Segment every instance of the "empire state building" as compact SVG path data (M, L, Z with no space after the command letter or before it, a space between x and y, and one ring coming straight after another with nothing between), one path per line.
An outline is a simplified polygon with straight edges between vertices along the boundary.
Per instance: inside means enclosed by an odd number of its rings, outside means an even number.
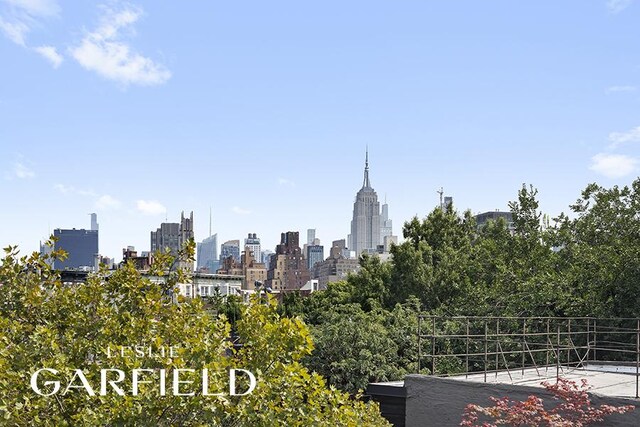
M368 149L366 154L363 185L356 195L353 211L353 218L351 222L351 234L349 235L348 242L349 249L355 251L357 257L363 252L370 253L375 253L381 239L380 234L380 204L378 200L377 194L370 184L369 176Z

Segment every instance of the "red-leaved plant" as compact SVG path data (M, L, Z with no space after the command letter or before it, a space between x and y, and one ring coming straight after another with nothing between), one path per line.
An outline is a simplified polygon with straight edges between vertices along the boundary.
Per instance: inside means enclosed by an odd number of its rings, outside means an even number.
M467 405L460 426L469 427L497 427L498 425L515 426L579 427L602 421L606 416L617 413L622 414L636 409L633 405L621 406L601 405L597 407L592 406L588 393L589 387L586 380L582 380L581 386L570 380L559 378L556 384L542 383L548 391L561 401L555 408L548 410L544 408L542 399L533 395L529 396L525 401L514 401L506 397L499 399L491 396L494 406L484 407L474 404ZM489 418L492 422L477 423L480 417Z

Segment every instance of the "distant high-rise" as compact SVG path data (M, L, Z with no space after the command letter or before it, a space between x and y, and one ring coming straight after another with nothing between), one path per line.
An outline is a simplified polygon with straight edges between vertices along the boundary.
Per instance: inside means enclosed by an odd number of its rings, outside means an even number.
M248 237L244 239L244 243L245 251L247 247L253 253L253 257L255 262L260 263L261 259L261 246L260 239L258 238L256 233L248 233Z
M150 234L150 252L164 251L168 247L171 251L172 255L176 256L180 246L179 242L180 228L180 223L161 223L160 227L154 232L153 230Z
M45 260L46 264L53 268L54 259L53 261L53 259L49 257L54 250L53 245L54 244L49 244L48 245L49 241L45 241L44 244L41 240L40 245L40 255L43 256L48 256Z
M261 258L261 262L266 265L264 266L268 269L269 269L271 261L271 256L274 255L274 252L268 249L262 251Z
M390 235L384 237L383 246L383 253L389 253L391 249L391 245L397 245L398 243L398 237L396 236Z
M55 250L63 249L68 255L65 260L56 259L54 262L54 269L58 270L77 269L84 269L95 270L99 259L98 240L98 231L82 229L54 229L54 236L55 240L54 247Z
M182 211L180 223L162 223L157 230L150 233L150 246L151 252L170 250L172 256L177 256L179 251L187 241L194 238L193 223L193 212L190 213L190 217L186 218ZM182 261L179 264L181 268L186 268L193 269L193 264Z
M315 238L316 234L316 230L314 229L308 229L307 232L307 245L313 245L314 243Z
M306 253L307 267L309 270L311 272L315 264L324 260L324 246L317 244L306 245Z
M55 240L54 247L55 250L63 250L68 254L65 260L55 259L53 265L54 269L59 270L77 269L96 270L99 258L98 230L74 229L54 229L54 236Z
M509 231L514 232L515 228L513 220L513 216L512 212L502 211L495 210L497 211L490 211L475 215L475 218L478 229L480 229L486 224L490 221L498 221L501 217L505 222Z
M381 224L380 230L380 234L381 244L385 245L385 237L392 236L393 232L392 231L392 221L389 217L388 210L388 205L385 200L385 202L382 206L382 210L380 222Z
M311 273L313 278L318 280L318 285L319 289L326 289L328 283L340 280L344 280L350 272L355 272L360 268L358 259L349 257L349 252L345 247L345 239L333 241L329 256L326 260L316 263Z
M351 222L351 233L349 236L349 249L355 251L357 257L363 252L370 253L376 253L378 244L381 244L380 230L380 205L378 201L377 194L370 184L369 177L368 150L367 149L365 165L363 185L356 195L353 211L353 218Z
M281 233L281 242L276 248L276 252L272 257L272 261L268 271L266 285L270 287L274 290L286 291L293 290L298 290L304 286L310 279L310 274L300 248L299 243L299 233L290 231L285 233Z
M41 252L51 252L51 250L63 250L67 253L67 257L64 261L56 258L53 263L53 268L57 270L81 269L86 270L96 270L98 266L100 257L99 252L99 242L97 226L97 216L95 213L91 215L91 230L81 229L54 229L54 244L53 249L41 244ZM94 230L94 224L96 229Z
M97 231L99 230L99 226L97 220L97 215L96 213L92 213L90 214L91 222L91 231Z
M224 242L221 246L220 265L223 265L224 260L229 257L233 257L234 262L239 264L241 260L240 259L240 240L231 240Z
M332 248L331 246L329 257L336 257L340 255L345 258L349 259L355 257L355 252L350 250L347 246L346 239L339 239L341 240L336 240L332 242Z
M197 269L207 271L210 273L215 273L220 265L218 257L217 240L217 234L212 234L212 216L211 209L210 207L209 236L201 242L197 244Z
M218 251L217 234L214 234L206 238L201 242L197 244L197 270L205 270L213 274L219 267Z

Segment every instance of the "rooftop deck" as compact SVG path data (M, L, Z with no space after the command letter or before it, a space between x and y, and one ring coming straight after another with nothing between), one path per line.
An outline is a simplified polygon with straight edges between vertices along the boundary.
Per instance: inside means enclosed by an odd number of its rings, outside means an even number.
M530 368L516 370L492 372L486 375L486 382L495 384L499 383L537 387L543 388L542 381L554 382L558 374L564 378L574 381L579 384L582 379L586 379L591 388L590 392L603 396L635 399L636 393L636 368L629 366L602 364L590 364L582 368L577 368L561 366L558 373L555 366L547 367ZM485 376L483 372L470 374L453 376L449 377L450 379L475 382L485 382Z

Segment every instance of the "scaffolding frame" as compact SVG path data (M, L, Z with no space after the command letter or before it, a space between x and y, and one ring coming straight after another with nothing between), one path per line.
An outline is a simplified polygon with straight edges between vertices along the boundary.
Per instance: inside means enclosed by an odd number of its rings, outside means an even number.
M440 376L465 375L484 373L484 383L492 373L497 378L499 372L506 372L513 383L512 373L521 370L523 378L526 369L535 369L539 376L541 370L556 369L556 381L564 373L571 370L586 369L591 365L605 365L613 363L635 369L636 387L636 398L640 398L640 318L549 317L489 317L467 316L441 316L419 315L417 332L418 350L417 374L429 369L428 375ZM422 363L425 358L428 362L425 367Z

